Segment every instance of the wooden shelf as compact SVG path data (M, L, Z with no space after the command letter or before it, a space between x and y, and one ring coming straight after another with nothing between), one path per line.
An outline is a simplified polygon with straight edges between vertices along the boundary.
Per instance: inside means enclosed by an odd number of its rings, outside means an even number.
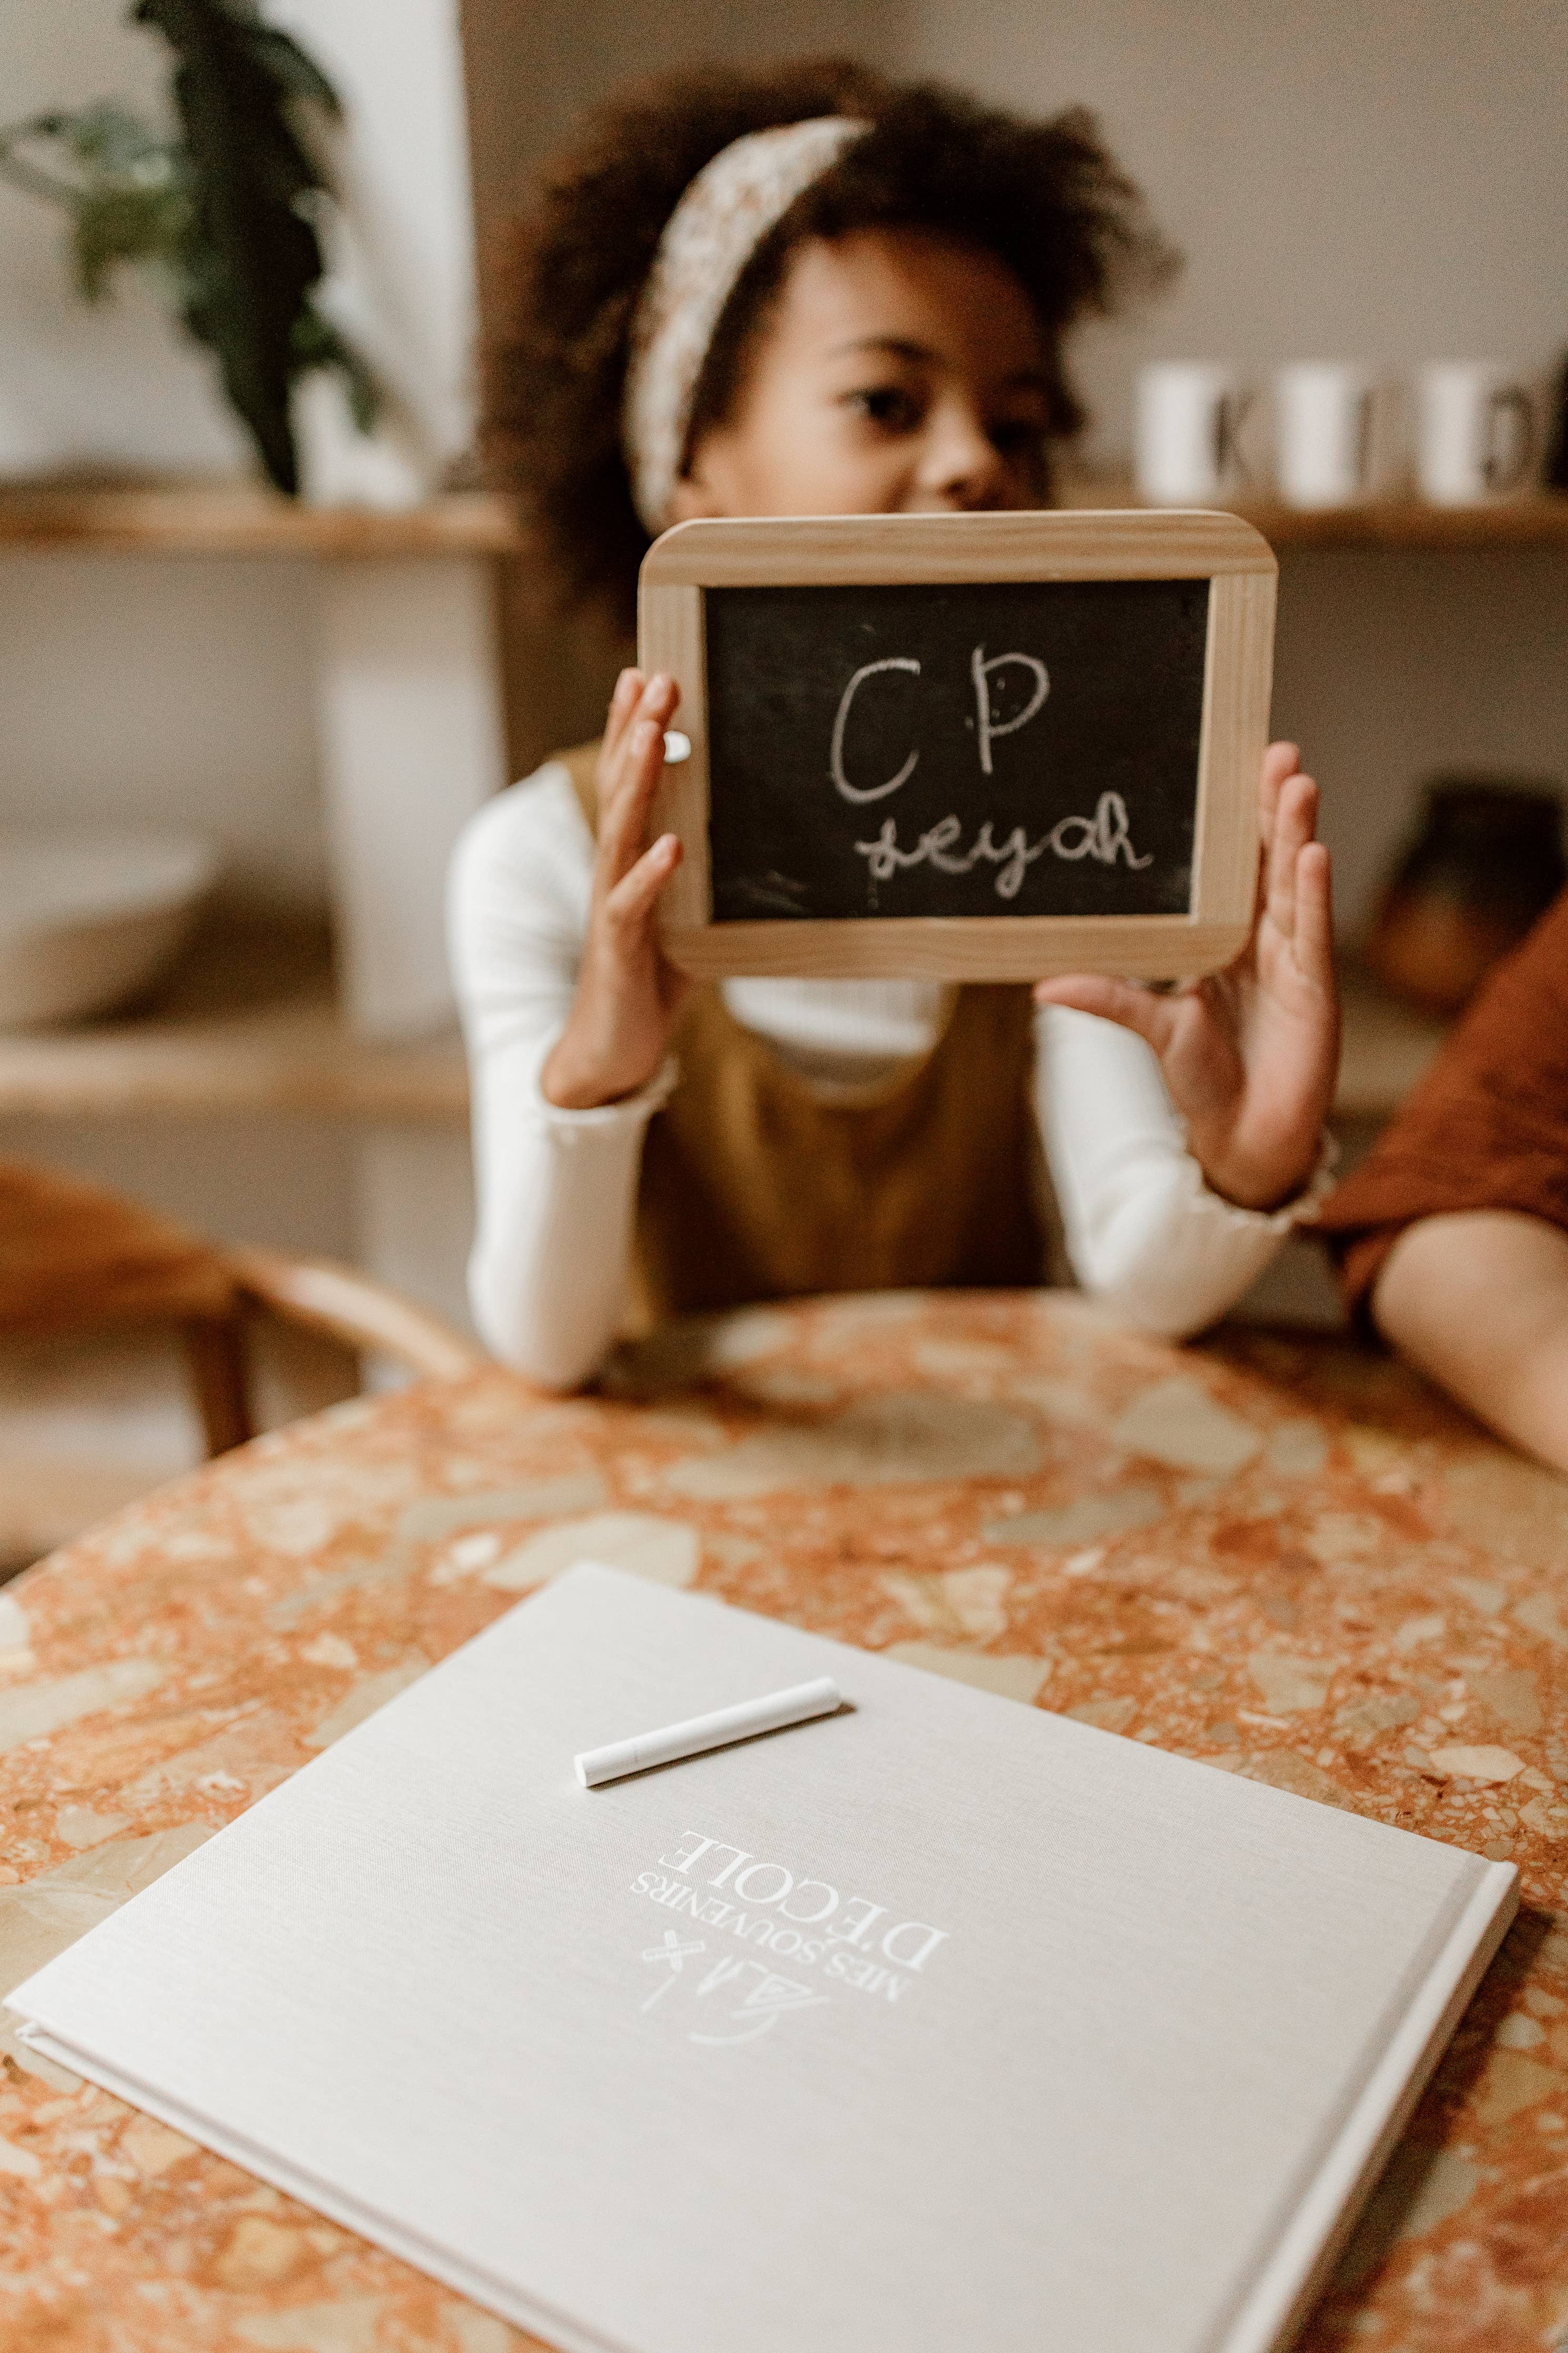
M109 489L64 486L0 486L0 551L230 555L277 554L341 559L510 554L523 543L515 512L509 501L483 491L452 493L403 512L306 505L255 486L220 484Z
M165 987L145 1008L119 1018L54 1029L0 1033L0 1113L100 1118L142 1113L289 1113L369 1122L461 1124L468 1114L467 1077L461 1044L455 1035L403 1044L362 1039L347 1031L334 1000L330 947L323 924L261 920L228 912L209 918Z
M1275 501L1239 501L1231 509L1259 530L1278 551L1313 547L1452 550L1553 546L1568 553L1568 495L1537 493L1489 506L1449 509L1430 506L1414 499L1381 500L1352 507L1319 511L1298 511ZM1128 478L1076 478L1060 485L1061 504L1072 507L1142 506Z
M1237 507L1278 550L1316 547L1447 550L1555 547L1568 554L1568 499L1542 495L1483 508L1436 508L1415 501L1374 501L1359 507L1317 512L1296 511L1275 504Z
M257 487L220 484L116 489L61 486L0 486L0 550L182 554L281 554L349 560L405 555L501 555L519 553L525 543L516 511L507 499L484 491L452 493L400 512L303 505ZM1443 510L1404 499L1323 512L1300 512L1271 502L1240 503L1235 508L1279 550L1313 547L1454 550L1522 547L1568 548L1568 496L1542 493L1488 507ZM1071 479L1061 485L1061 503L1071 508L1142 504L1125 478Z
M456 1034L398 1044L363 1039L347 1031L334 1000L329 941L323 924L249 918L231 912L210 919L160 995L134 1013L79 1026L0 1034L0 1113L69 1117L274 1112L371 1122L461 1124L469 1102L464 1057ZM1422 1074L1447 1034L1444 1025L1408 1012L1352 965L1343 972L1344 1049L1335 1115L1349 1120L1389 1116Z

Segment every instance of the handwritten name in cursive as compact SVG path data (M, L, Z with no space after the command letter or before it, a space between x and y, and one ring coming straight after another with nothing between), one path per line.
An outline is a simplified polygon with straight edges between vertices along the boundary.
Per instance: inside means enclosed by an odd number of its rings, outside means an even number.
M963 829L961 818L952 813L921 834L913 849L899 847L896 819L886 818L875 841L855 843L856 852L867 859L868 878L875 883L889 881L897 871L927 862L942 873L961 877L984 863L997 867L994 888L1001 898L1010 901L1017 896L1029 866L1047 852L1068 862L1089 858L1110 867L1121 859L1134 871L1152 863L1152 854L1137 855L1131 839L1129 814L1122 797L1113 791L1100 795L1093 817L1066 816L1036 842L1029 842L1024 827L1016 827L1000 844L994 840L992 821L985 820L969 850L953 854Z

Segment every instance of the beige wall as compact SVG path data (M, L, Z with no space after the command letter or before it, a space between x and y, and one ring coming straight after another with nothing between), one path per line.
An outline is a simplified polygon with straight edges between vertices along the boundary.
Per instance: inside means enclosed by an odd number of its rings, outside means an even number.
M1421 781L1442 770L1521 774L1568 783L1568 571L1561 549L1481 553L1299 552L1282 561L1274 706L1275 730L1301 743L1324 790L1323 830L1333 854L1341 932L1355 932L1372 912L1381 880L1415 818Z
M153 558L11 552L0 565L0 824L149 826L196 831L220 845L228 880L253 897L321 902L326 898L326 852L315 773L313 637L316 580L310 565L289 559Z
M1287 7L1248 0L1085 0L1079 6L1038 8L1017 1L910 0L905 60L919 70L959 77L994 100L1045 111L1072 100L1089 103L1189 260L1182 286L1138 330L1100 339L1091 366L1111 448L1127 446L1127 388L1133 363L1143 355L1226 355L1250 367L1305 357L1359 358L1401 370L1429 357L1493 356L1535 367L1568 343L1568 150L1563 100L1568 70L1568 11L1560 1L1300 0Z
M883 65L900 55L906 0L858 0L851 10L825 0L732 0L719 7L708 0L459 0L468 70L470 141L480 237L516 201L525 174L589 105L632 78L700 61L757 62L792 55L854 53Z

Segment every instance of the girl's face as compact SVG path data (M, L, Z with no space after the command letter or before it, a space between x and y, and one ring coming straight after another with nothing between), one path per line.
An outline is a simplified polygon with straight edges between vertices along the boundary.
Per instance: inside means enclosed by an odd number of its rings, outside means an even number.
M754 349L731 418L703 434L673 502L672 522L698 516L762 516L1021 509L1041 506L1049 492L1044 440L1048 417L1047 353L1040 323L1021 283L1000 259L984 250L921 229L863 230L830 243L816 238L797 250Z

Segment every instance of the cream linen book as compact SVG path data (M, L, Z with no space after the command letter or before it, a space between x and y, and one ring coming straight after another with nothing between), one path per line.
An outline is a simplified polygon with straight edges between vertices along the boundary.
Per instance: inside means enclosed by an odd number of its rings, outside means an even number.
M1285 2342L1512 1913L1513 1870L784 1626L586 1564L517 1607L16 1991L32 2044L573 2353L1248 2353ZM574 1777L574 1752L826 1673L848 1703L837 1715L588 1791Z

